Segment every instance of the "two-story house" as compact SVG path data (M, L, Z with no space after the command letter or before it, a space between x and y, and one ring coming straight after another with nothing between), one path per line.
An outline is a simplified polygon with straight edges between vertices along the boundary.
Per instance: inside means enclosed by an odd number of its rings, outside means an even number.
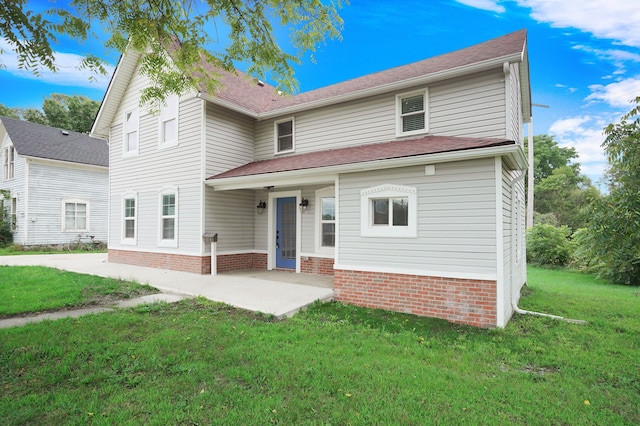
M530 119L531 107L526 34L523 30L454 52L292 96L281 96L269 85L243 75L220 72L223 88L217 93L200 92L169 98L157 115L139 108L140 91L149 82L139 74L139 55L129 52L121 58L93 127L92 135L110 139L110 188L109 261L210 274L239 269L260 268L333 275L337 301L429 316L485 327L505 326L526 280L524 233L524 183L523 124ZM218 234L215 245L202 238L207 233Z
M12 226L14 243L27 246L59 245L82 241L107 241L108 207L108 164L109 158L107 141L84 134L0 116L0 156L3 167L0 188L8 194L8 199L0 201L8 213Z

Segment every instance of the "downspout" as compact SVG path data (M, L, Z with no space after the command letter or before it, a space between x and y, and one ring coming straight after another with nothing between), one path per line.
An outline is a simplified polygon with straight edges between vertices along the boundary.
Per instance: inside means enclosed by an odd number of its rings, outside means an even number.
M512 291L513 289L512 282L513 284L513 269L514 268L510 267L510 284L509 289L511 302L513 310L517 313L523 315L532 315L545 317L563 321L576 324L580 324L582 325L587 323L586 321L582 320L571 319L560 316L532 311L522 309L517 306L517 302L514 300ZM513 194L515 185L519 182L524 179L526 173L521 173L520 176L512 180L510 184L510 188L511 194ZM513 255L513 249L511 252L511 258Z

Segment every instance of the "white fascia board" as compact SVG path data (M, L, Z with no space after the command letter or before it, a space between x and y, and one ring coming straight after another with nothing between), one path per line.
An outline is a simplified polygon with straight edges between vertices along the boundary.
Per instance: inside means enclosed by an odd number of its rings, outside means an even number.
M29 162L60 167L69 168L88 170L93 171L108 172L109 168L108 166L103 166L84 163L80 163L60 160L50 159L38 157L30 156L22 156Z
M449 152L414 156L322 167L245 176L207 180L203 182L217 191L257 188L268 186L284 186L299 185L325 182L332 182L336 175L343 173L351 173L414 166L419 165L458 161L500 156L512 157L511 162L520 169L525 169L527 163L521 146L514 144L510 145Z
M95 119L89 135L95 137L102 139L107 139L110 126L118 106L111 107L112 102L120 103L121 99L111 99L115 96L113 92L115 87L128 85L130 80L133 75L133 70L126 81L121 80L127 76L122 76L124 65L130 65L130 61L134 61L133 69L134 71L141 56L137 51L131 50L126 50L121 56L110 81L106 92ZM111 117L108 117L106 111L110 107L112 110ZM108 124L102 124L102 120L107 120ZM124 86L121 95L124 96Z

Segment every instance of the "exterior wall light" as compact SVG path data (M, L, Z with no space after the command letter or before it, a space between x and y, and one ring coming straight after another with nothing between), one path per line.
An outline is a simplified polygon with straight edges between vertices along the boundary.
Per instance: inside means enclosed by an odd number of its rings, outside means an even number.
M266 208L266 202L261 200L260 201L256 207L257 208L257 212L258 214L262 214Z
M304 198L302 198L300 204L299 203L300 212L303 213L305 212L309 204L309 203L308 199Z

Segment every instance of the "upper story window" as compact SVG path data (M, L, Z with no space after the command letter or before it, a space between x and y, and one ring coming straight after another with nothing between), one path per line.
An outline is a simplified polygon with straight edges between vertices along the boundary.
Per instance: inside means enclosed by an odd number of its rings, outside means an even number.
M390 184L366 189L361 191L361 235L368 237L394 237L413 238L417 237L417 188Z
M428 132L428 89L421 90L402 94L396 96L396 109L397 113L396 136L404 136Z
M82 231L89 231L89 203L83 200L69 199L67 200L63 200L63 232L71 231L75 232Z
M3 156L4 172L4 180L9 180L15 178L15 148L12 146L7 146L4 150Z
M176 95L171 95L166 98L165 102L160 111L160 123L159 134L160 136L159 143L160 148L165 147L173 146L178 144L178 125L179 103L179 97Z
M139 114L138 107L125 113L124 128L123 155L134 155L138 153L139 145Z
M295 123L293 118L288 118L288 119L276 121L274 124L275 144L275 152L276 154L292 152L295 150Z
M9 214L10 218L10 228L13 233L17 230L17 199L18 198L15 197L11 198L11 206Z

